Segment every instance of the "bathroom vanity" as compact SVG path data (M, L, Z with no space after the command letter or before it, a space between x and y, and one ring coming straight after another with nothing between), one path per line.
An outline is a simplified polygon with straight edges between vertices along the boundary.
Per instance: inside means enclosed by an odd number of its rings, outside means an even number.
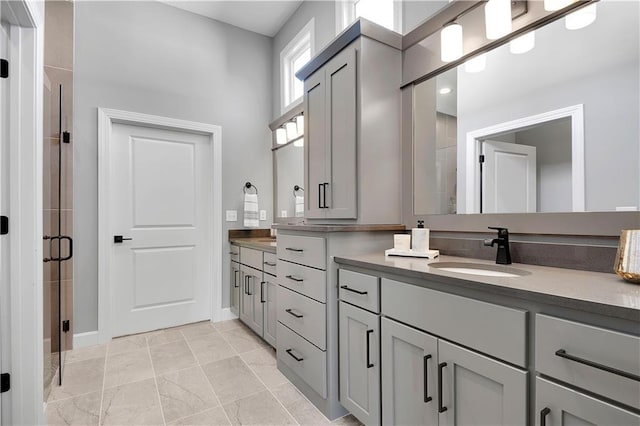
M638 424L640 405L640 287L622 281L616 275L527 265L497 266L492 262L443 256L437 260L385 258L382 254L337 257L339 294L340 402L365 424L465 424L472 418L474 424L513 425L539 424L555 425L568 424L577 419L595 424ZM462 266L464 273L437 267ZM503 273L513 276L494 276Z

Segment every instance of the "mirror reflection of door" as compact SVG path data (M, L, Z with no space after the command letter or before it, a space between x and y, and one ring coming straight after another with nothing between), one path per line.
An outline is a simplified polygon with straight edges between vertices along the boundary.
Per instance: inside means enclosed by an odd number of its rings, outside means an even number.
M536 147L532 146L488 140L484 140L482 144L482 153L484 161L481 165L481 213L495 213L536 212L537 187L536 156Z

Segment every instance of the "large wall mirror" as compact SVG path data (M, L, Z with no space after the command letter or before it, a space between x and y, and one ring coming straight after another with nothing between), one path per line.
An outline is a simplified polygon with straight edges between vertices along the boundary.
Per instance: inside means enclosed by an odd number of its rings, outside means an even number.
M290 222L295 218L301 220L304 215L304 190L303 186L304 178L304 139L298 139L298 140L278 148L274 153L275 157L275 168L276 172L275 176L276 194L276 215L277 221Z
M477 213L594 212L628 211L640 207L640 104L639 100L640 2L600 1L597 5L597 18L590 26L576 30L565 28L565 19L559 19L535 30L535 47L525 53L513 54L508 43L486 53L484 70L468 70L464 64L413 86L413 215Z

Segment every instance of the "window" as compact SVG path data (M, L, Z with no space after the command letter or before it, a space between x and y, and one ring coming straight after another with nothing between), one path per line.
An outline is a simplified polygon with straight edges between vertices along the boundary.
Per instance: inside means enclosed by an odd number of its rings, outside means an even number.
M402 30L402 0L336 0L336 33L340 32L358 18L362 17L401 34Z
M295 73L301 69L311 58L314 48L314 18L292 39L282 51L280 55L281 63L281 108L283 114L294 106L298 104L302 101L303 91L303 82L295 77Z

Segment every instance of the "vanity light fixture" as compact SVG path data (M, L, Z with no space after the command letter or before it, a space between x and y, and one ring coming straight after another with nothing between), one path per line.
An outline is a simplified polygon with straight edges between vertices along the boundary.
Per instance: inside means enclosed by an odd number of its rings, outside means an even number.
M498 39L507 35L512 31L512 23L511 0L489 0L485 5L485 19L486 35L487 39L492 40Z
M509 49L512 54L522 54L527 52L533 49L535 45L535 31L531 31L510 41Z
M285 129L281 127L281 128L276 129L276 143L279 145L283 145L287 143L287 133Z
M298 115L295 119L297 127L297 131L298 135L302 135L304 132L304 115L300 114L302 115Z
M287 140L291 140L296 138L298 135L298 130L297 125L295 121L289 121L285 124L286 134Z
M445 95L448 94L452 92L452 89L448 87L444 87L440 89L439 92L441 95Z
M544 0L544 7L545 11L555 11L563 8L571 4L574 0Z
M441 32L441 60L444 62L450 62L459 59L463 54L463 31L462 26L456 23L451 23L444 27Z
M596 19L597 12L596 7L597 3L593 3L569 14L565 18L565 27L570 30L575 30L583 28L593 23Z
M470 59L465 62L465 71L468 73L477 73L483 71L486 67L486 53L483 53Z

